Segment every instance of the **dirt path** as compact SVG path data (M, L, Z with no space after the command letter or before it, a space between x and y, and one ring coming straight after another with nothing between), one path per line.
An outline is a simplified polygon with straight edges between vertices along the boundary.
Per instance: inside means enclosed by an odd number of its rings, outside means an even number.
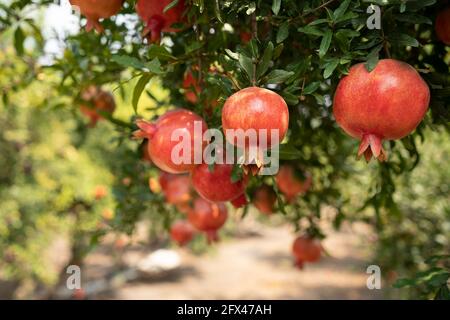
M333 256L323 258L318 264L308 265L301 271L294 268L290 254L290 246L293 236L287 227L268 227L258 226L258 235L240 237L219 243L212 252L200 256L196 256L183 249L176 249L181 256L181 267L177 272L157 280L137 281L125 284L113 292L102 296L102 298L127 299L376 299L382 297L381 292L368 290L366 286L367 273L365 273L368 257L367 250L364 246L366 230L362 226L349 228L339 233L331 232L323 245Z

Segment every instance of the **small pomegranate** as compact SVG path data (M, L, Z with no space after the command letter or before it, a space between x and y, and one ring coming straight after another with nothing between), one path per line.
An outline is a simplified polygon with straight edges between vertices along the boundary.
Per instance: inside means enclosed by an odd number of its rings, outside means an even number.
M191 171L195 165L195 159L202 159L203 149L203 133L207 130L207 126L204 120L196 114L188 110L182 109L177 109L166 113L159 118L156 122L152 123L142 120L137 120L136 123L140 129L133 134L137 138L145 138L149 140L148 145L148 152L153 163L160 169L169 173L183 173ZM179 148L183 138L173 141L172 134L176 131L190 139L190 154L184 154L188 148L180 149L179 154L175 148ZM171 154L174 150L174 155Z
M182 22L185 8L184 0L180 0L176 6L164 12L164 8L172 2L172 0L138 0L136 6L136 10L141 19L143 20L146 26L144 30L144 36L147 37L150 42L158 42L161 37L161 32L175 32L179 30L172 28L172 25L176 23Z
M387 155L382 146L382 141L400 139L406 136L414 130L424 117L430 101L430 90L425 82L413 67L403 62L391 59L380 60L372 72L368 72L363 64L357 64L351 68L349 74L340 81L335 94L333 111L337 122L344 131L351 136L361 140L358 156L364 155L367 161L374 157L381 161L387 161Z
M108 193L108 192L107 188L103 185L99 185L95 187L94 192L94 196L96 200L100 200L106 197Z
M87 19L86 31L90 31L94 28L99 32L103 32L103 28L99 21L101 19L105 19L110 17L118 13L122 7L124 0L69 0L72 6L78 7L80 11Z
M219 229L223 226L227 219L228 214L226 206L222 203L213 203L199 197L195 199L193 209L189 212L188 217L189 222L197 229L206 233L209 242L213 242L218 240L217 231Z
M241 31L239 34L241 42L244 44L247 44L252 38L252 34L250 32L246 31Z
M264 184L256 189L253 198L253 204L261 213L269 215L273 213L275 209L275 204L277 200L277 196L274 190L269 186Z
M193 186L200 196L207 200L214 202L225 202L234 200L243 194L247 185L248 177L244 175L241 180L233 182L232 177L233 165L222 163L223 164L215 163L212 169L208 164L204 163L203 164L196 166L191 173L191 177Z
M246 194L242 194L230 202L233 206L235 209L241 208L247 205L248 203L247 199L245 195Z
M193 227L188 221L182 220L178 220L171 225L170 232L171 239L176 242L179 246L183 246L190 242L193 238L195 233L195 231Z
M80 106L80 111L90 119L90 126L95 126L99 120L103 119L103 116L99 113L104 112L111 114L113 113L116 107L114 99L111 93L104 91L98 87L94 86L90 86L81 93L81 99L87 103Z
M302 269L305 262L316 262L320 260L322 249L320 242L309 237L303 236L299 236L294 241L292 249L295 260L295 263L298 268Z
M194 104L198 101L197 95L201 92L201 88L197 80L194 76L191 70L189 70L185 73L182 86L185 91L185 96L188 101Z
M167 203L172 204L181 204L189 202L192 198L192 191L191 181L189 175L178 175L162 172L159 179L159 182L166 199Z
M312 178L310 174L304 172L304 178L300 177L300 174L296 172L295 167L286 164L281 166L275 178L276 183L278 188L285 196L288 202L292 202L298 195L306 193L310 188L312 184Z
M227 140L232 144L238 147L246 150L246 155L245 164L253 164L256 162L257 167L260 168L262 164L260 157L261 150L266 149L281 142L286 134L289 123L289 111L286 103L282 97L275 92L262 88L254 87L250 87L241 90L229 97L225 103L222 112L222 124ZM257 151L256 159L248 158L248 149L251 148ZM278 137L277 141L272 141L271 133L278 132ZM239 129L244 131L246 137L236 137ZM250 133L254 133L256 139L250 140Z
M435 24L435 30L438 37L441 41L447 45L450 45L450 6L439 13L436 19Z

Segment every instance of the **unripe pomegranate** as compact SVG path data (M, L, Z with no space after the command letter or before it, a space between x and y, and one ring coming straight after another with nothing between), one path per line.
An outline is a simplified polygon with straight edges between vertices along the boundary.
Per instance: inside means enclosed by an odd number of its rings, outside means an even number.
M212 169L208 164L204 163L195 167L191 173L192 183L194 188L198 193L201 196L205 199L214 202L224 202L231 201L241 196L244 192L249 178L245 175L242 179L235 182L232 181L232 177L233 165L229 164L214 164Z
M320 260L322 249L320 242L309 237L303 236L299 236L294 241L292 249L295 260L295 263L298 268L302 269L305 262L316 262Z
M167 203L176 205L177 204L181 204L189 202L192 198L192 192L193 192L189 175L178 175L162 172L160 176L159 180L161 187L166 199Z
M346 133L353 137L361 140L358 156L364 155L368 162L373 156L381 161L387 160L387 155L382 146L382 141L400 139L406 136L414 130L424 117L430 101L430 90L425 82L413 67L403 62L391 59L380 60L372 72L368 72L363 64L357 64L351 68L349 74L340 81L335 94L333 111L337 122Z
M206 233L207 237L210 242L217 241L217 230L221 228L227 220L227 210L226 206L222 203L216 203L210 202L199 197L194 202L193 209L189 212L188 217L189 222L197 229Z
M171 225L170 232L171 239L177 243L178 245L183 246L190 242L193 238L195 233L195 231L193 227L188 221L182 220L178 220Z
M184 90L185 88L185 96L188 101L194 104L198 101L197 95L201 92L201 88L197 80L194 76L191 70L187 70L184 76L182 86Z
M289 111L286 103L282 97L275 92L262 88L254 87L250 87L241 90L229 97L226 101L222 110L222 125L227 141L236 146L244 150L244 155L245 173L250 169L254 175L259 171L263 164L263 158L262 151L273 146L279 144L285 136L288 129L289 121ZM272 141L272 134L279 134L274 136L275 141Z
M435 27L436 33L438 37L441 41L447 45L450 45L450 6L439 13L436 19L435 23Z
M275 204L277 200L277 196L274 190L269 186L264 184L256 189L253 198L253 203L256 208L261 212L265 214L269 215L273 213L275 209Z
M91 31L94 27L98 32L102 32L104 30L102 26L99 22L99 19L105 19L110 17L118 13L122 7L124 0L68 0L72 5L78 7L80 11L87 19L86 31Z
M148 145L148 152L153 163L162 170L171 173L183 173L191 171L195 165L195 158L202 159L203 149L203 134L207 129L207 125L201 117L191 111L183 109L177 109L166 113L160 117L156 122L152 123L142 120L137 120L136 123L140 129L134 133L136 138L145 138L149 140ZM180 150L180 144L184 141L182 137L178 140L171 136L175 131L190 138L190 154L185 155L183 152L187 152L186 148ZM196 126L198 128L197 133L194 134Z
M98 87L94 86L90 86L81 93L81 97L85 104L80 104L80 111L85 115L90 118L90 126L95 126L97 122L103 118L100 112L105 112L111 114L115 111L116 105L113 97L111 93L104 91Z
M138 0L136 7L136 11L146 26L144 30L144 36L146 36L150 42L158 42L161 36L161 32L175 32L179 30L172 28L172 25L176 23L182 22L183 18L182 18L185 8L184 0L179 0L178 4L174 7L163 13L165 7L170 4L173 0Z
M275 178L276 183L278 188L285 196L288 202L292 202L298 195L306 193L310 188L312 184L312 176L308 173L303 173L304 177L301 177L299 172L297 172L293 166L285 164L281 166Z

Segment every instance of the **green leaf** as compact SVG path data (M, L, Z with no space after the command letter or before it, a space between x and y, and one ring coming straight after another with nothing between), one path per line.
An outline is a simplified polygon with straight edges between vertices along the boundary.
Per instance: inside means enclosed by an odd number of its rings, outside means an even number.
M414 279L398 279L393 285L394 288L399 288L413 286L417 283L416 282Z
M261 60L257 67L256 75L257 79L258 79L266 73L268 69L273 55L274 47L273 43L269 42L264 52Z
M179 0L174 0L166 6L163 10L163 13L165 13L169 10L175 7L179 2Z
M23 31L20 26L18 26L14 33L14 46L16 51L19 56L22 56L24 52L24 47L23 45L25 37Z
M154 58L153 60L146 64L146 68L152 73L157 74L162 74L165 72L161 70L161 66L160 62L158 58Z
M148 73L144 73L138 81L135 87L133 92L132 103L135 113L137 112L137 108L140 97L147 84L150 80L152 76L152 74Z
M122 55L113 55L111 59L115 62L125 67L130 67L135 69L144 70L146 66L145 65L144 63L137 59L138 58Z
M256 4L255 2L251 2L249 5L247 11L246 9L246 14L249 15L253 14L256 10Z
M382 44L381 44L377 46L368 54L365 66L368 72L370 72L375 68L379 61L379 53L383 46Z
M303 89L302 94L304 95L308 95L314 93L320 86L320 82L316 81L309 84Z
M155 58L159 58L161 60L176 60L176 56L175 58L164 46L154 45L156 44L151 44L148 49L148 57L151 59Z
M295 74L295 73L291 71L288 71L277 69L270 72L267 77L267 83L274 84L279 84L284 82L288 79Z
M285 22L279 27L276 38L276 42L279 43L283 42L284 40L288 38L289 34L289 22Z
M327 63L325 68L324 70L323 77L326 79L328 79L332 74L337 67L338 65L340 60L336 58L334 58L334 59Z
M289 144L281 144L279 150L279 156L281 160L293 160L301 158L302 154L301 151L294 147L293 145Z
M344 15L344 14L347 10L351 1L352 0L346 0L342 2L339 7L335 10L333 14L334 20L337 20Z
M216 16L219 21L219 22L224 23L224 22L222 18L220 9L219 0L215 0L215 4L214 9Z
M281 0L273 0L272 5L272 10L275 15L278 15L279 12L281 7Z
M251 58L248 57L242 54L239 54L239 63L242 69L247 73L248 77L251 81L254 80L253 77L253 70L254 66Z
M278 45L277 45L274 50L273 54L273 58L274 60L278 58L281 54L284 48L284 44L282 43Z
M304 26L306 27L301 27L297 30L300 32L310 35L319 36L323 36L324 34L324 32L318 28L317 27L309 26Z
M327 30L324 35L321 42L319 50L319 57L324 57L328 51L331 43L332 37L333 34L331 30Z
M239 54L232 51L228 49L225 49L225 51L229 57L235 60L239 60Z
M401 45L406 46L418 47L419 46L419 42L414 38L408 35L409 34L399 33L394 33L389 35L389 40L391 44Z

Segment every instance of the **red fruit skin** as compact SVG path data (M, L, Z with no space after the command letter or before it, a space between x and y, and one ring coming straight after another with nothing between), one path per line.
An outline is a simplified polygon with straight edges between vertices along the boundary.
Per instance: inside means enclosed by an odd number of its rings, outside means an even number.
M319 261L321 257L322 247L319 241L313 239L308 237L302 236L298 236L295 240L292 247L292 251L295 259L296 266L301 269L303 266L304 262L309 262L311 263Z
M221 228L225 223L227 219L228 215L226 206L222 203L213 203L208 201L201 198L197 198L194 202L193 208L188 214L188 220L197 230L205 232L210 242L217 241L217 230Z
M160 176L159 181L167 203L176 205L180 204L181 205L188 202L192 199L192 191L191 180L189 175L178 175L162 172Z
M298 195L306 193L311 187L312 183L312 179L311 174L305 173L305 180L303 181L296 177L295 173L295 169L290 165L282 165L279 170L275 178L276 183L278 188L285 196L288 202L292 202Z
M435 24L435 30L438 37L444 44L449 45L450 45L450 6L439 13L436 19Z
M381 145L381 140L390 140L401 139L413 131L421 121L427 111L430 99L430 90L425 82L413 67L403 62L391 59L384 59L379 62L373 71L369 73L363 64L357 64L350 69L349 75L345 77L339 82L334 99L333 113L337 122L346 133L355 138L362 140L358 153L360 157L363 153L368 161L373 155L381 161L385 161L387 156Z
M255 87L248 87L237 92L228 98L225 103L222 112L222 125L227 139L230 143L242 148L248 147L248 141L243 145L239 144L233 137L227 136L226 130L231 129L242 129L245 131L249 129L256 129L258 136L258 146L260 146L259 135L261 129L267 129L267 148L277 144L282 141L288 129L289 121L289 112L287 104L281 96L274 92L267 89ZM271 141L270 129L279 129L279 141Z
M240 35L241 42L244 44L247 44L252 38L252 34L249 32L245 31L241 31L239 35Z
M111 93L101 90L99 87L91 86L82 92L81 97L85 101L90 104L83 105L85 104L80 105L80 111L90 119L90 126L93 127L96 125L99 120L103 119L103 116L98 111L105 112L112 114L115 110L116 106L114 99Z
M138 0L136 6L136 10L139 16L144 22L146 26L144 33L147 35L150 42L158 42L161 36L161 32L175 32L180 30L171 27L172 25L183 21L183 15L185 8L184 0L180 0L177 5L164 13L164 8L172 2L172 0Z
M199 195L205 199L214 202L225 202L234 200L243 194L247 185L248 177L244 175L243 179L233 183L231 179L233 167L233 165L227 164L215 164L213 171L210 171L208 164L202 164L195 167L191 174L192 185Z
M253 204L261 213L269 215L273 213L275 208L275 204L277 200L277 197L275 192L272 188L267 185L262 185L256 189L253 198Z
M195 234L195 230L191 224L187 221L183 220L178 220L171 225L170 232L171 239L176 242L179 246L183 246L190 242L193 238Z
M248 203L247 199L244 193L236 198L234 200L230 201L234 208L239 209L237 208L241 208L247 205Z
M148 138L148 152L153 163L162 170L169 173L185 173L191 171L195 166L195 158L197 153L197 158L202 158L204 142L202 140L202 135L207 129L207 125L201 117L191 111L183 109L177 109L166 113L159 118L155 123L151 123L141 120L136 122L140 129L134 133L136 138ZM172 151L181 141L172 141L172 133L176 130L181 130L191 136L191 151L189 163L182 163L178 164L172 161ZM201 127L201 136L194 134L194 126L196 121L200 123ZM199 144L200 148L195 145Z
M194 104L198 101L197 95L201 92L201 88L197 80L193 75L192 71L189 70L185 73L182 86L185 91L185 96L188 101Z
M72 5L78 7L80 11L87 19L86 31L90 31L94 28L99 32L103 32L103 28L99 22L99 19L103 19L108 18L116 14L121 10L124 0L68 0Z

